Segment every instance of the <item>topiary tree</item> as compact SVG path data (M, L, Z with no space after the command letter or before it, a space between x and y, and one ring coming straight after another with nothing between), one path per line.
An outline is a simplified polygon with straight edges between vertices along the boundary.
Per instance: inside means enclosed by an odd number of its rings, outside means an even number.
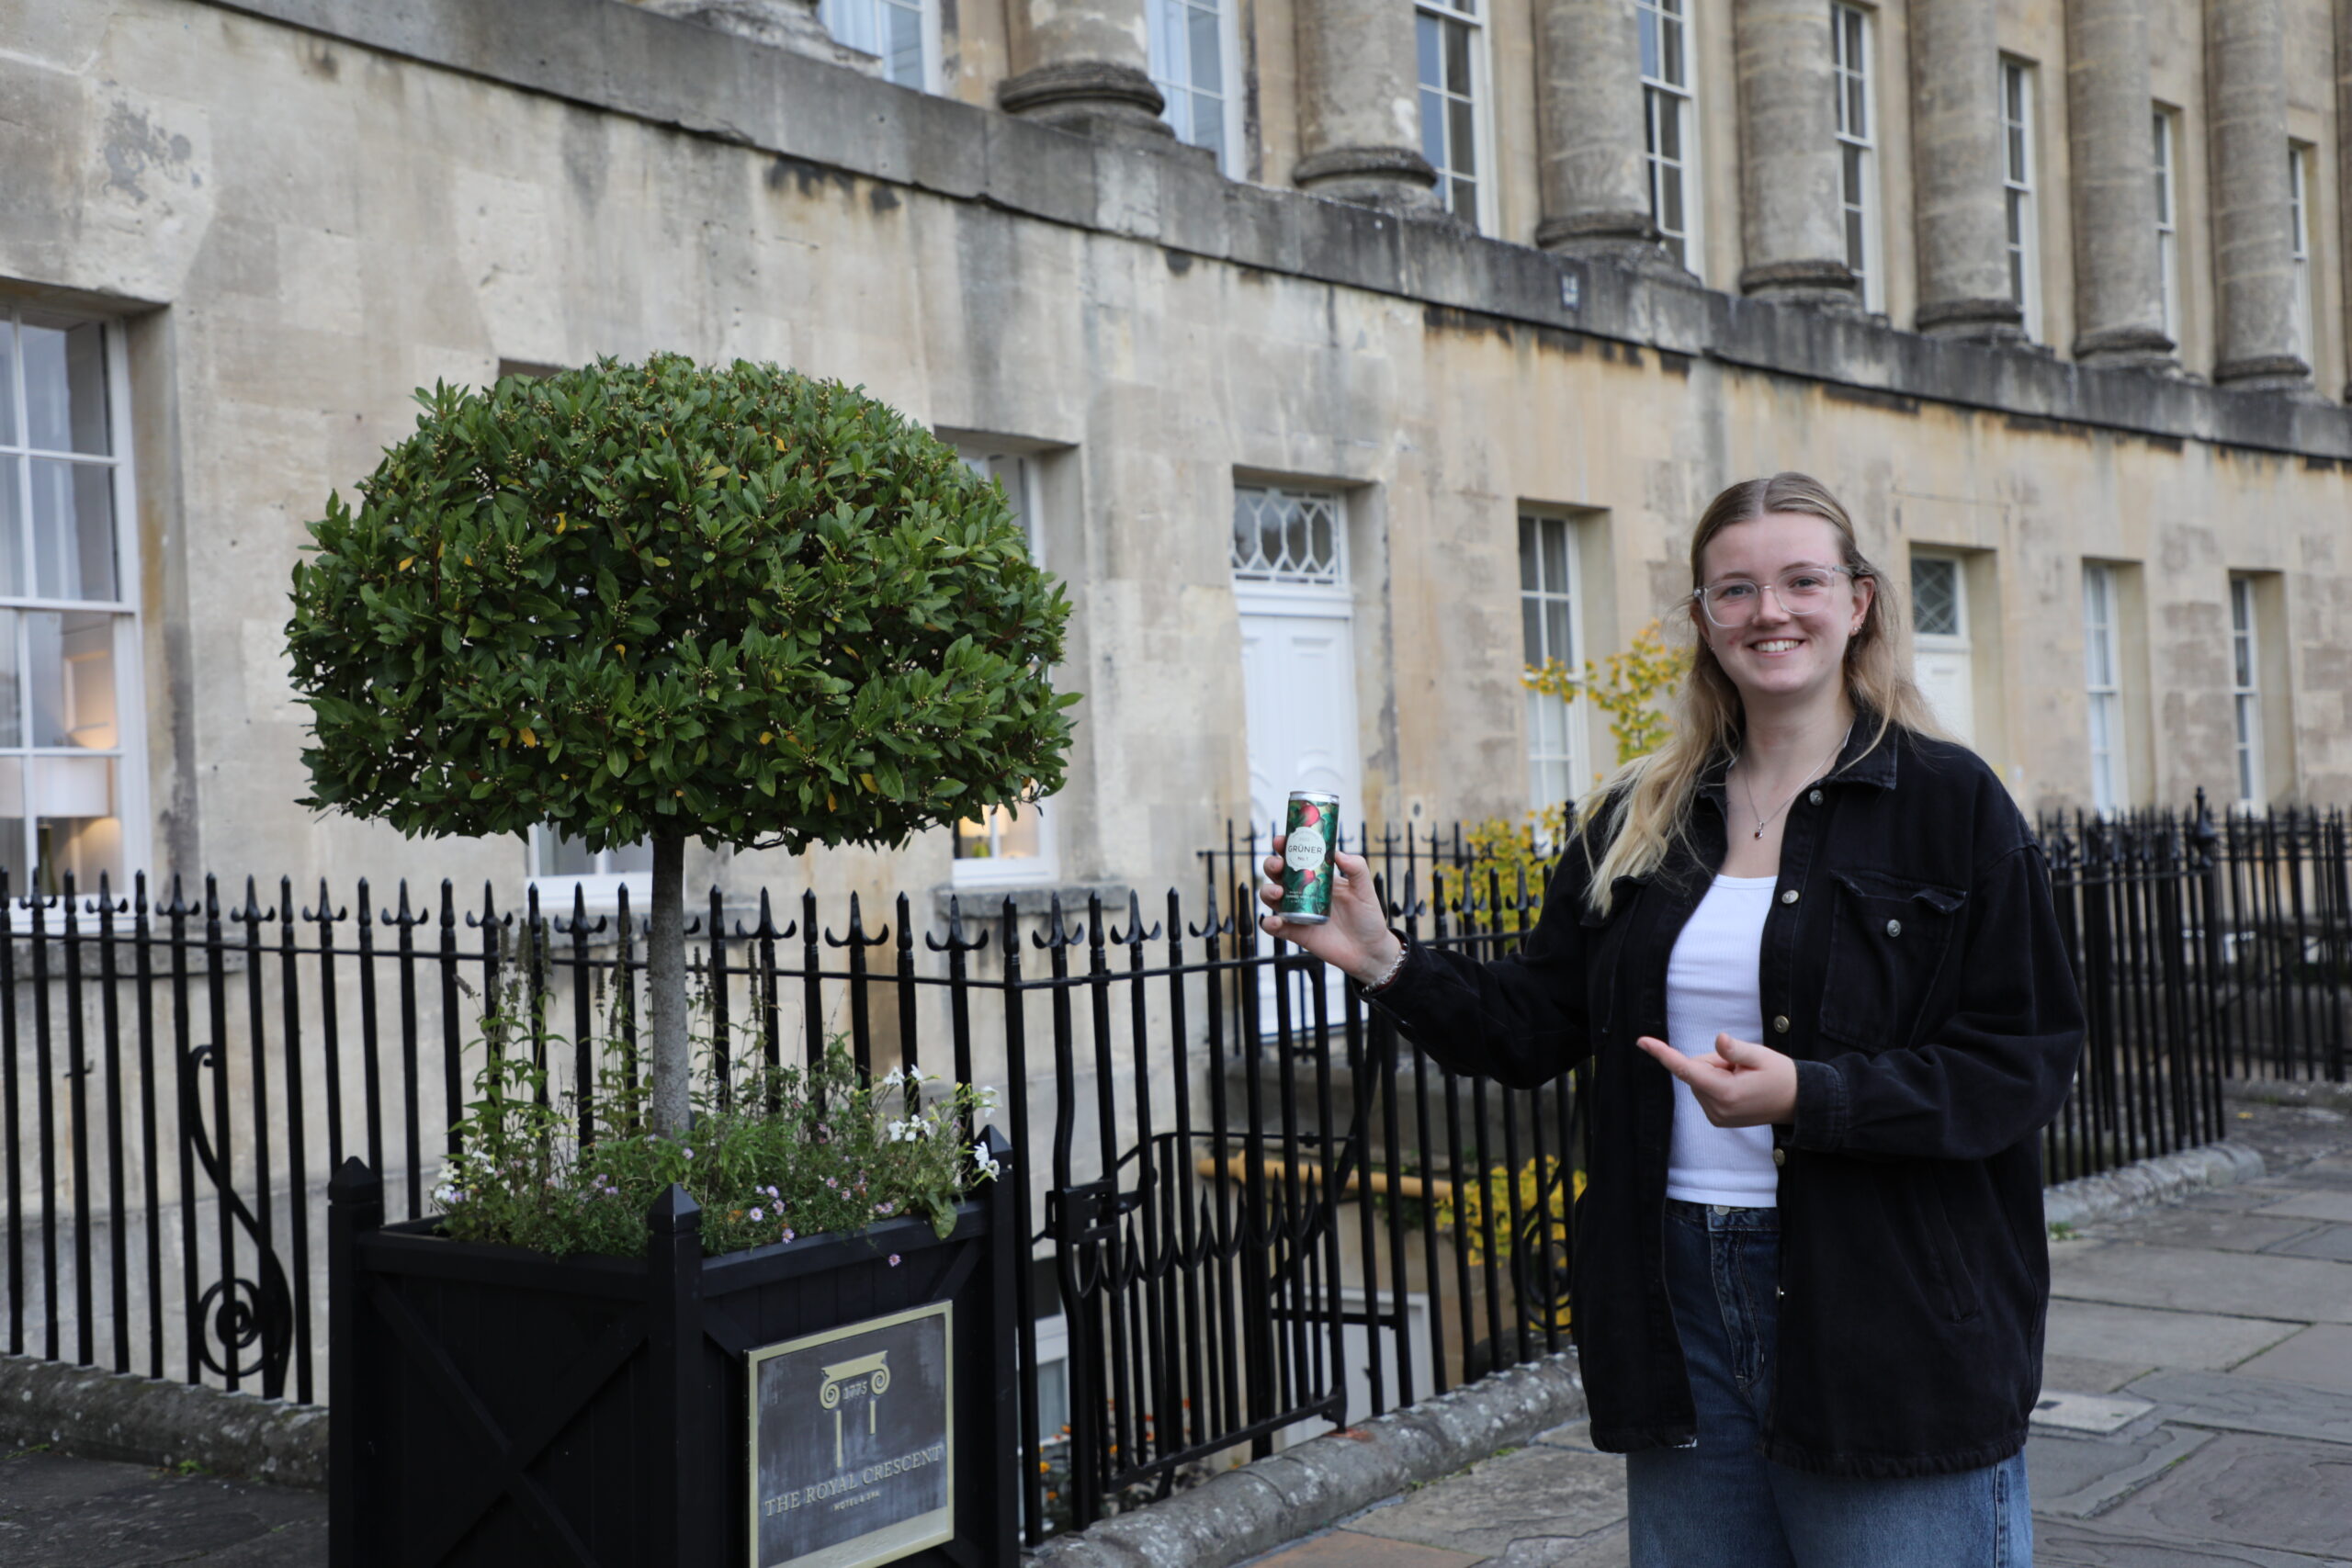
M288 639L295 685L313 714L308 806L386 819L409 835L507 835L545 824L597 850L650 840L653 864L648 960L652 1123L674 1135L689 1114L682 852L687 838L745 848L901 844L914 831L1059 788L1075 696L1051 688L1069 604L1031 558L1001 491L919 426L859 390L766 365L703 367L680 355L423 393L419 424L357 488L357 508L333 495L294 573Z

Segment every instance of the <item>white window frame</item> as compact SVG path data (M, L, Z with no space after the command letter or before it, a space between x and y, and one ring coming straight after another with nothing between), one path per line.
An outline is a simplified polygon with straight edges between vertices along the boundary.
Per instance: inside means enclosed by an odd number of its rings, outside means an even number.
M115 318L37 306L34 313L99 326L105 370L108 453L102 457L32 447L20 331L25 311L18 303L0 299L0 325L13 339L7 370L16 413L13 426L0 433L0 450L17 458L17 496L26 589L38 590L32 539L32 459L37 457L105 468L109 471L115 547L116 599L101 601L48 599L32 592L0 598L0 609L111 615L116 745L110 748L37 747L28 730L4 754L26 763L24 795L33 793L31 763L42 758L110 757L114 771L112 816L118 826L121 876L108 890L127 896L138 871L150 869L152 849L144 724L142 616L129 362L122 322ZM28 807L22 816L24 838L11 857L9 893L17 897L40 890L39 816ZM19 617L15 655L20 683L31 680L28 622ZM23 717L29 725L30 706L20 685ZM96 894L96 887L77 883L77 894Z
M2295 352L2312 370L2317 371L2315 316L2312 286L2310 200L2312 148L2308 143L2290 141L2288 147L2290 257L2293 269L2293 327L2295 334Z
M2153 160L2156 206L2155 232L2163 331L2177 345L2182 335L2182 321L2177 221L2177 129L2175 112L2158 107L2153 113Z
M1060 874L1055 808L1048 802L1020 805L1020 818L1035 817L1037 826L1037 852L1030 855L954 857L950 883L956 890L1043 886L1057 882ZM1027 540L1032 559L1042 565L1045 559L1037 450L1018 444L967 440L956 442L958 457L978 473L1001 480ZM981 819L992 845L999 841L1007 815L1004 807L987 807ZM960 842L961 828L949 828Z
M915 0L910 6L902 0L819 0L819 18L830 37L842 45L882 61L881 80L928 93L944 93L949 90L943 74L943 50L939 0ZM886 6L919 10L922 57L919 82L900 82L888 73L888 57L874 53L844 36L844 10L851 6L860 6L872 10Z
M650 908L653 874L650 866L640 870L616 870L613 864L622 852L615 849L596 852L592 858L595 870L586 874L569 874L541 872L557 834L552 825L537 824L528 830L525 848L526 891L537 891L542 914L553 917L567 917L577 902L593 913L616 909L626 889L633 914Z
M1875 40L1874 16L1868 9L1838 1L1832 5L1833 70L1837 101L1837 139L1840 153L1840 216L1846 242L1846 260L1860 282L1864 310L1883 313L1885 306L1875 128L1878 117L1873 64Z
M2083 564L2085 679L2088 715L2086 739L2089 752L2092 807L2102 816L2125 808L2132 797L2123 696L2120 581L2112 564L2087 560Z
M2258 639L2257 581L2251 576L2233 574L2229 579L2232 649L2232 691L2233 716L2234 773L2240 807L2257 810L2267 801L2261 685L2261 651Z
M1228 178L1243 177L1244 95L1238 88L1240 80L1238 0L1148 0L1147 18L1150 75L1167 101L1162 115L1182 141L1200 146L1196 124L1191 119L1191 98L1180 112L1178 94L1215 96L1217 100L1222 144L1218 151L1219 170ZM1219 81L1212 90L1192 81L1193 62L1188 48L1180 51L1168 26L1173 13L1214 9L1217 18Z
M1523 511L1519 517L1523 663L1532 668L1555 658L1572 672L1582 669L1584 656L1580 527L1574 520L1555 514ZM1539 813L1581 795L1588 778L1584 728L1574 706L1560 695L1527 691L1526 706L1529 806ZM1546 581L1547 536L1555 530L1560 543L1561 581ZM1549 617L1543 611L1555 605L1564 610L1566 626L1565 646L1554 648ZM1547 716L1563 740L1557 752L1541 743ZM1532 528L1536 536L1536 583L1528 582L1528 536ZM1565 787L1556 792L1542 784L1548 769L1556 769Z
M1693 59L1691 0L1637 0L1636 8L1641 41L1639 64L1644 97L1645 173L1652 217L1671 255L1679 250L1680 265L1693 276L1703 280L1705 275L1702 222L1704 201L1701 198L1697 104ZM1669 178L1679 179L1682 227L1678 231L1668 227L1665 196ZM1671 123L1681 155L1670 159L1662 151L1662 127ZM1670 52L1679 64L1679 76L1664 73ZM1669 34L1677 40L1673 51L1667 47Z
M1419 81L1419 29L1420 17L1433 18L1442 31L1448 26L1462 26L1469 34L1467 52L1471 79L1468 98L1472 129L1472 173L1466 177L1473 189L1473 211L1464 214L1455 205L1452 114L1442 117L1440 141L1447 155L1444 161L1430 159L1438 167L1440 206L1487 234L1496 228L1496 180L1490 118L1491 96L1487 28L1484 17L1476 8L1479 0L1416 0L1417 104L1422 129L1422 152L1427 155L1430 139L1428 131L1429 98L1434 92L1442 102L1460 101L1442 83L1436 88Z
M2003 55L1998 63L1998 102L2002 123L2002 169L2005 203L2005 248L2010 260L2012 298L2021 311L2024 336L2037 342L2042 337L2037 189L2035 176L2037 160L2035 99L2037 72L2033 63Z

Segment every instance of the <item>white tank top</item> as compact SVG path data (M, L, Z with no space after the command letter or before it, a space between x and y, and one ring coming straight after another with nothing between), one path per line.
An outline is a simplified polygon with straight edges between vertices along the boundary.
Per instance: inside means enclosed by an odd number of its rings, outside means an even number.
M1689 1057L1713 1057L1719 1032L1753 1043L1764 1039L1759 992L1760 942L1778 878L1717 876L1679 935L1669 959L1667 990L1668 1042ZM1769 1126L1726 1130L1711 1124L1691 1090L1678 1078L1673 1083L1675 1100L1667 1192L1669 1199L1742 1207L1776 1207L1777 1172L1771 1159L1772 1132Z

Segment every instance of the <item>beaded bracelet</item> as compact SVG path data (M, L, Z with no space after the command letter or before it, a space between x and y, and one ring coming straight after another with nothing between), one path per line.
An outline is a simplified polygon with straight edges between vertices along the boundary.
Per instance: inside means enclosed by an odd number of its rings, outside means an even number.
M1409 951L1409 945L1400 944L1399 955L1378 979L1362 987L1365 994L1377 994L1393 983L1401 972Z

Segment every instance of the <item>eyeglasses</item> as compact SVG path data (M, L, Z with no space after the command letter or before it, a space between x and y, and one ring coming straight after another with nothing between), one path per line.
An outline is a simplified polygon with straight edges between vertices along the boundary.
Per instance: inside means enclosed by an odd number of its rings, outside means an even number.
M1817 614L1827 606L1838 577L1857 575L1846 566L1805 566L1790 568L1768 585L1744 579L1731 579L1694 590L1691 597L1699 602L1711 624L1726 630L1748 625L1758 613L1764 590L1769 587L1786 614L1796 618Z

